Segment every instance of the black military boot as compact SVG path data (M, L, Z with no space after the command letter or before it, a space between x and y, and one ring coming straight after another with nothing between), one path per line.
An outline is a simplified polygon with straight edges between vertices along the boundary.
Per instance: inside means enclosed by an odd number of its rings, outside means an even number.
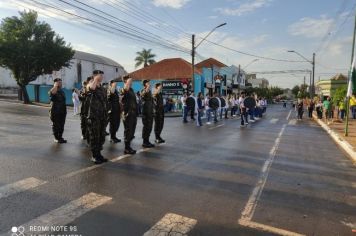
M129 142L125 142L125 147L124 154L130 154L131 155L136 154L136 150L133 150L131 147Z
M107 160L101 153L100 151L98 154L99 161L100 160L103 162L108 162L108 158Z
M159 144L164 143L165 143L165 140L163 139L159 136L158 136L155 141L155 142Z
M117 143L121 142L121 139L119 139L114 135L112 136L111 137L110 142L113 143Z
M100 156L100 154L99 156L100 152L95 152L97 151L93 152L93 154L91 158L91 161L95 164L102 164L103 162L103 161Z
M144 140L143 145L142 143L142 147L147 148L151 148L156 146L148 141L150 140Z

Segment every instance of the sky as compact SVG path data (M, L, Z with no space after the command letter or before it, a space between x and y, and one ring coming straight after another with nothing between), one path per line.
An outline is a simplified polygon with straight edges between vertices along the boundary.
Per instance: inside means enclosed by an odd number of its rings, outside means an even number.
M316 52L316 68L315 81L327 79L338 73L346 74L351 63L351 53L356 4L355 0L189 0L0 0L0 18L18 16L20 11L32 9L39 13L39 20L46 22L75 49L97 54L110 58L118 62L129 72L135 71L135 54L144 48L153 50L157 61L167 58L182 57L191 63L191 35L196 34L196 46L215 27L223 23L228 24L217 29L196 49L197 55L196 62L212 57L228 65L239 65L248 73L259 72L256 77L269 79L270 85L286 88L303 83L304 77L309 84L309 73L293 72L285 74L267 74L272 71L311 70L312 65L304 59L312 60L312 55ZM293 49L304 57L288 52Z

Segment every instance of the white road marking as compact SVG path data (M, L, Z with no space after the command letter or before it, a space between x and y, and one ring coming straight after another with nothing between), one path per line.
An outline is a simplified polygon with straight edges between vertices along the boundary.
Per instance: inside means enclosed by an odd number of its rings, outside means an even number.
M5 185L0 187L0 199L3 198L5 198L14 194L16 194L30 189L35 188L48 182L32 177L15 182L15 183Z
M272 233L285 236L303 236L305 235L301 234L274 227L247 220L239 220L239 223L240 225L255 229L260 230L266 232Z
M291 125L295 126L297 124L297 120L295 119L293 119L289 121L288 124L289 125Z
M290 116L291 116L292 110L290 110L288 115L286 119L287 120L289 120Z
M224 126L224 124L222 124L212 127L208 128L211 130Z
M90 193L81 197L45 214L22 225L21 225L25 230L25 235L29 234L37 234L46 232L50 232L51 226L64 226L72 222L79 217L83 215L91 210L100 206L112 200L112 198L94 193ZM30 230L30 227L34 226L39 226L39 231ZM2 236L8 235L12 234L7 233ZM46 229L48 226L49 230Z
M269 153L269 157L265 162L263 166L261 171L261 175L256 185L251 194L242 214L242 215L241 219L246 220L251 220L260 197L266 182L269 172L271 166L276 154L276 152L280 143L281 137L286 127L286 124L284 124L276 139L272 148Z
M144 232L144 236L163 236L176 235L185 236L193 229L197 222L197 220L171 213L167 213L162 219L153 226L150 230L145 233Z
M275 124L280 120L278 118L274 118L270 120L270 123Z
M103 164L99 165L94 165L77 170L66 174L59 177L60 179L64 179L72 177L77 175L80 174L96 169L102 166ZM113 163L114 163L122 160L129 157L134 156L135 155L126 154L114 158L109 161ZM153 148L144 148L137 151L137 155L139 153L145 152L152 149ZM156 146L161 146L167 144L165 143L161 143L163 144L159 144Z

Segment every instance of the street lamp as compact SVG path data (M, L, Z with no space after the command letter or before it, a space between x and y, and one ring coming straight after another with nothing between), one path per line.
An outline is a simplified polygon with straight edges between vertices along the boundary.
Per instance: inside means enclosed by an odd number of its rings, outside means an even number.
M314 87L315 71L315 53L313 53L313 57L312 61L308 59L301 54L293 50L288 50L289 53L294 53L298 55L303 58L306 62L308 62L312 64L312 77L310 93L311 98L313 98L315 92Z
M192 35L192 54L191 52L192 58L192 89L194 93L195 82L194 84L194 70L195 64L194 59L195 61L195 52L196 50L202 43L204 41L217 29L226 25L228 23L222 23L211 30L195 47L195 34Z

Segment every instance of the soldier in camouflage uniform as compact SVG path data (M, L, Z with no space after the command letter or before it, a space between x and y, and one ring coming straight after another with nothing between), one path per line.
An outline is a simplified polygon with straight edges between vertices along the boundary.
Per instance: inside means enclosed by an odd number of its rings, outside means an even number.
M88 132L87 126L86 124L88 107L87 98L87 87L88 83L94 78L91 76L89 77L88 77L86 81L83 82L82 88L80 92L79 99L81 102L81 109L80 113L81 123L82 139L85 140L87 140Z
M49 92L50 99L51 103L51 107L49 112L50 118L52 122L52 129L55 139L54 141L58 143L67 143L67 141L62 137L64 130L65 121L67 112L66 105L66 98L63 90L62 89L62 80L58 78L54 79L54 86Z
M143 80L143 84L144 88L141 90L142 110L142 119L143 127L142 134L143 142L142 146L145 148L149 148L154 147L154 144L150 143L149 138L152 130L153 122L153 114L154 116L153 105L154 107L152 93L150 89L150 81L148 80Z
M119 128L120 124L121 110L119 94L116 88L117 84L114 80L112 80L108 89L108 115L110 126L109 125L110 137L110 142L115 143L121 142L121 140L116 137L116 134Z
M161 138L161 133L163 129L164 123L164 106L162 92L162 84L160 83L156 83L155 86L154 94L153 94L155 117L154 115L155 122L154 129L156 139L155 142L158 143L163 143L166 141Z
M131 148L131 142L134 138L135 131L137 123L137 105L136 96L133 89L131 88L132 82L132 78L128 77L130 76L127 76L123 77L124 87L120 91L122 107L123 108L122 115L124 126L124 134L125 148L124 153L127 154L134 154L137 152Z
M103 145L105 141L105 130L107 123L107 91L102 87L101 83L103 79L103 72L99 70L95 70L93 73L93 80L87 86L88 93L87 96L88 109L87 114L88 141L92 152L92 157L91 159L94 164L100 164L107 161L101 154L101 150L103 149Z

